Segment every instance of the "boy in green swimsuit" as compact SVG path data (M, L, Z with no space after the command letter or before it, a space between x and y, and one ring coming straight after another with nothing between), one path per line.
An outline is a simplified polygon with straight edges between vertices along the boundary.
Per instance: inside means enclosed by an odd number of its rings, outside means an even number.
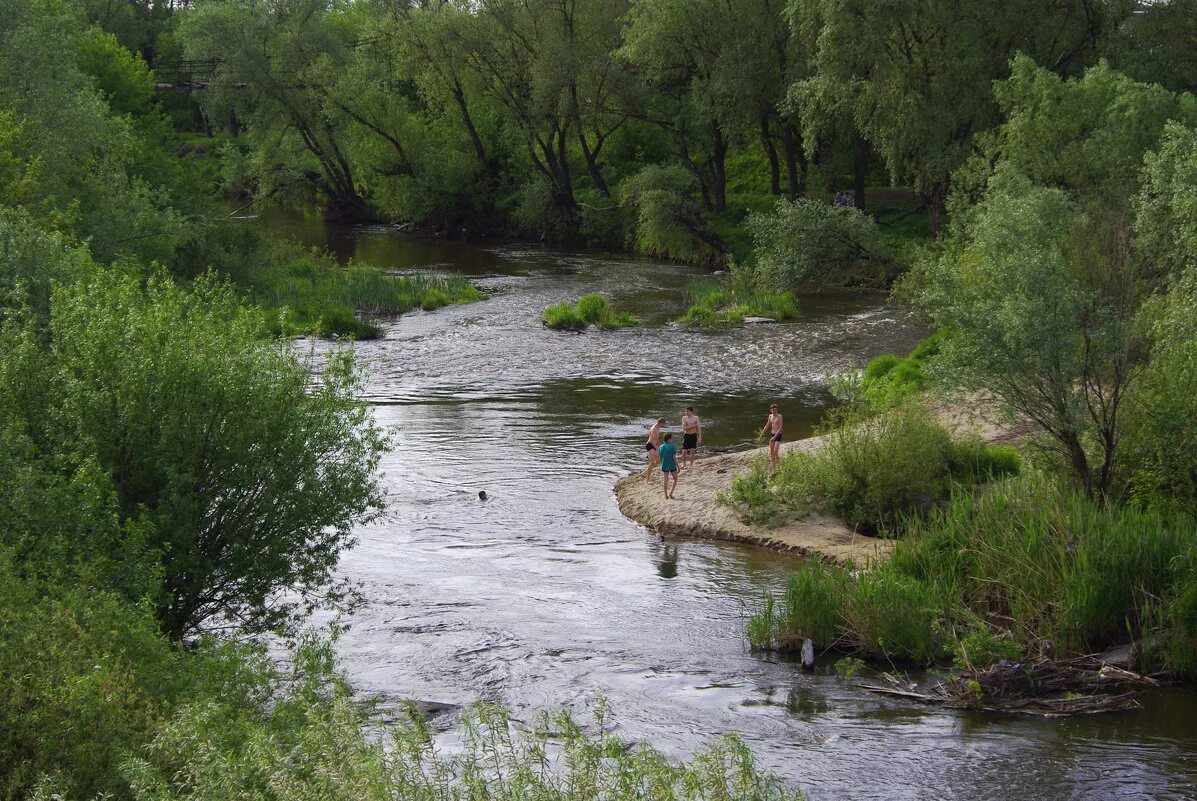
M671 441L672 435L666 432L663 436L663 442L658 449L663 479L665 498L672 499L675 491L678 479L678 465L676 460L677 448ZM673 492L669 489L672 477Z

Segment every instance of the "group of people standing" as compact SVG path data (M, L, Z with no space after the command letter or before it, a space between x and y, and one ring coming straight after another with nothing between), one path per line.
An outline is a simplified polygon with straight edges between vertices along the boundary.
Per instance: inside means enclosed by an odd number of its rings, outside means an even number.
M654 469L659 465L662 473L665 499L673 499L681 470L692 466L696 457L697 447L702 444L702 423L692 406L686 406L681 421L682 436L681 461L679 466L677 447L672 441L672 433L661 431L667 420L661 417L650 427L645 445L647 466L641 475L647 481L652 482ZM776 469L782 439L783 419L776 404L771 404L768 418L761 434L769 433L769 449L771 464Z

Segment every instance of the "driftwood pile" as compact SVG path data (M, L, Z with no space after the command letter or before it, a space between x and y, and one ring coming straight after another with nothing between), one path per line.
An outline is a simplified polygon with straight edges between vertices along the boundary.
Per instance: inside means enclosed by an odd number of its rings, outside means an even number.
M974 710L1031 714L1052 717L1131 709L1138 707L1138 694L1141 689L1160 686L1159 680L1108 664L1095 655L1063 660L1044 659L1023 663L1014 663L1003 660L985 669L960 672L926 688L888 673L882 675L885 684L858 684L862 688L873 692L951 708Z

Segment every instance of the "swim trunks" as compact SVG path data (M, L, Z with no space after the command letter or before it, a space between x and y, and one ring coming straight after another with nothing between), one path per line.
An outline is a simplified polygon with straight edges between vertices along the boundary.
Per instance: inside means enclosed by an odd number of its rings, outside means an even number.
M778 431L771 439L771 441L779 443L782 441L782 433Z
M698 437L697 433L685 433L683 436L683 450L691 450L696 449Z
M647 451L651 451L655 449L654 443L650 442L646 442L645 445L645 450Z

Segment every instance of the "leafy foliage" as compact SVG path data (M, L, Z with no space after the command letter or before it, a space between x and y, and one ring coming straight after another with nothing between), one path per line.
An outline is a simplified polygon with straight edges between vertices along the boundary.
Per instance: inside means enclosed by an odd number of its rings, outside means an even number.
M812 200L802 199L793 202L779 201L770 213L749 215L747 225L754 239L759 274L764 284L777 290L790 290L815 286L889 286L896 274L896 266L886 248L877 225L872 218L852 207L832 205Z

